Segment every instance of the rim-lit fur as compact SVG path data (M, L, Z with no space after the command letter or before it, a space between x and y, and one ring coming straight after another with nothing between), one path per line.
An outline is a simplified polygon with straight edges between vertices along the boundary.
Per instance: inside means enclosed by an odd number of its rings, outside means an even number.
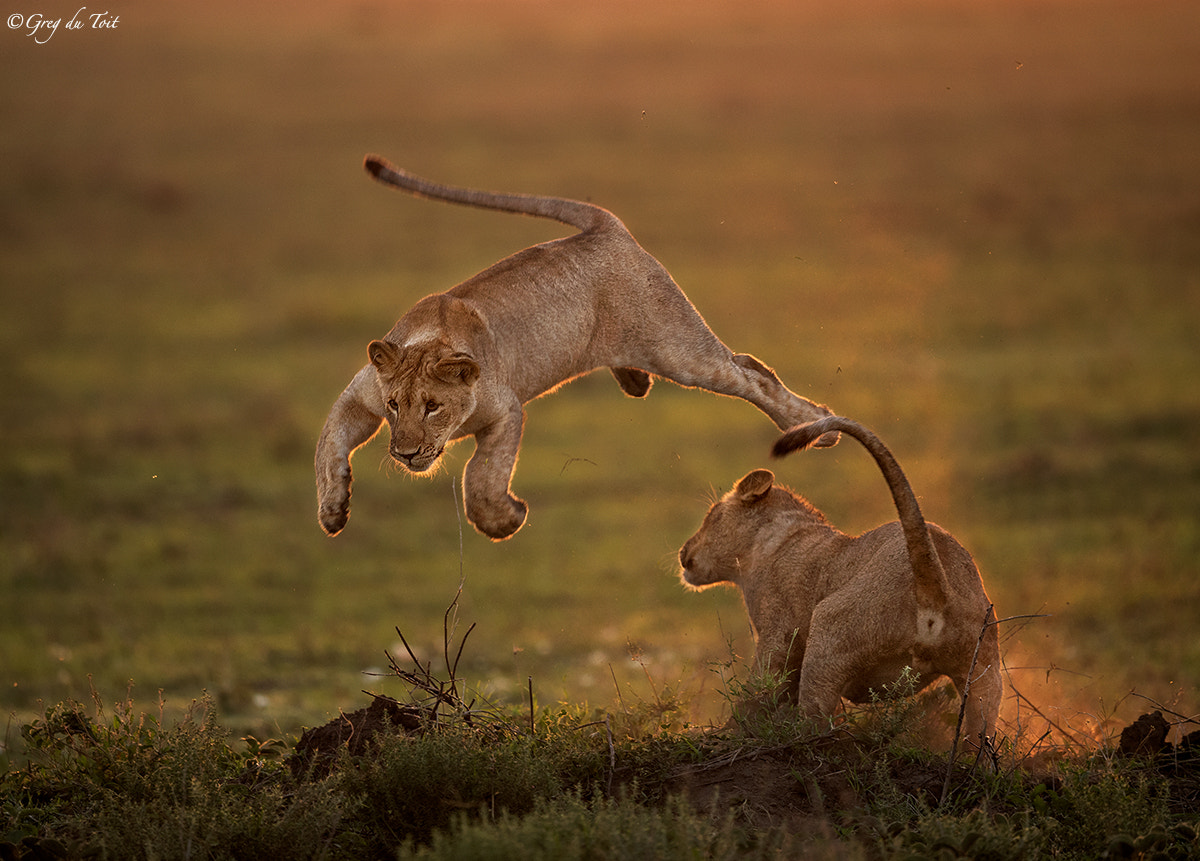
M647 396L654 377L749 400L783 429L830 414L827 409L792 393L767 366L752 356L733 353L714 335L665 269L638 244L615 215L593 204L559 198L487 192L443 185L411 175L375 156L368 156L364 167L378 181L417 196L488 209L555 219L581 232L519 251L444 293L429 295L404 314L389 333L369 346L369 360L334 403L318 441L315 459L319 523L330 536L341 531L349 518L353 452L375 435L386 420L390 427L389 452L397 463L415 473L429 472L449 443L472 435L477 449L465 468L463 486L466 515L479 531L498 541L514 534L526 520L527 505L510 492L524 421L523 404L593 370L608 367L627 396Z
M777 484L770 470L753 470L711 507L697 533L679 551L683 582L695 589L727 583L740 589L756 636L756 665L786 678L786 694L808 714L831 715L842 697L861 704L896 680L906 665L917 671L922 688L942 675L950 677L961 695L971 678L964 726L969 738L991 735L1003 694L995 615L972 556L945 530L925 521L905 476L891 454L874 435L850 419L834 416L788 432L775 447L779 455L802 447L831 432L846 433L861 441L880 465L902 518L853 538L841 532L807 501Z

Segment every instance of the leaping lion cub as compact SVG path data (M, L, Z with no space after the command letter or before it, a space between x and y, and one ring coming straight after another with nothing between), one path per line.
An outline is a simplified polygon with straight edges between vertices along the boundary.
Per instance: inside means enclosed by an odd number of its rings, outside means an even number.
M315 458L319 523L330 536L341 532L349 516L352 475L349 457L387 422L391 427L390 456L411 473L425 473L435 466L449 442L474 435L477 447L463 474L466 515L479 531L497 541L513 535L526 520L527 506L508 489L519 451L524 416L523 404L597 368L609 367L627 396L645 397L655 376L747 400L763 411L782 429L829 415L829 410L791 392L766 365L749 355L735 354L717 339L662 265L640 247L617 217L596 205L559 198L486 192L438 184L409 174L374 156L367 156L364 167L377 180L418 196L493 210L549 218L579 229L578 234L521 250L444 293L427 296L406 312L384 338L368 344L368 361L334 403L319 438Z
M972 557L949 533L924 519L909 483L890 451L873 433L850 419L833 416L788 431L774 446L776 456L807 447L824 435L837 430L857 438L876 460L889 486L900 518L855 538L838 531L806 500L777 485L769 470L753 470L711 507L701 526L679 551L684 582L698 589L726 582L740 588L756 638L755 663L759 668L786 677L788 697L809 715L832 715L841 697L860 704L896 680L906 665L918 671L922 688L941 675L950 677L961 696L970 682L964 722L968 740L992 735L1002 695L995 615Z

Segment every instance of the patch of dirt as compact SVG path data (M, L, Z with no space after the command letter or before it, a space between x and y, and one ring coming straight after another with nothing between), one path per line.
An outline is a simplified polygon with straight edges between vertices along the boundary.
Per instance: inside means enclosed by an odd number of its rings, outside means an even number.
M698 808L722 814L732 809L740 821L750 827L783 826L796 833L824 835L832 824L851 822L868 806L855 787L872 772L871 748L852 738L825 739L774 748L738 751L674 770L665 790L683 794ZM1184 812L1200 809L1200 731L1189 733L1176 744L1166 742L1171 726L1160 712L1143 715L1123 730L1117 752L1119 756L1140 758L1167 781L1172 805ZM886 779L895 788L936 808L946 782L947 764L944 755L926 760L888 758ZM1055 788L1060 781L1050 757L1034 757L1021 765L1029 781ZM972 783L972 769L993 767L986 759L976 764L974 756L960 753L950 777L951 789ZM849 773L858 775L857 785L848 781ZM865 793L873 792L870 786L859 788Z
M852 820L867 807L849 776L871 773L874 757L868 745L848 736L808 739L790 745L761 749L740 749L708 761L675 769L665 788L669 792L682 794L696 807L722 816L732 809L740 824L756 829L781 826L793 833L833 838L832 825ZM890 760L887 768L889 780L902 791L935 806L939 801L946 776L946 763L935 758L928 762ZM955 764L955 778L966 771L968 766Z
M748 826L759 828L782 825L793 831L807 831L820 826L819 805L813 803L812 794L823 795L818 783L805 784L797 780L793 768L785 757L769 754L748 755L735 760L688 766L675 772L667 786L668 792L681 794L699 809L717 813L732 809L737 811L738 818ZM844 786L852 805L857 803L853 791Z
M1159 710L1149 714L1143 714L1133 723L1122 730L1117 751L1123 756L1156 756L1165 745L1170 726Z
M1121 756L1145 758L1152 768L1165 778L1170 787L1171 804L1185 811L1194 811L1200 807L1200 729L1182 737L1177 745L1166 741L1171 726L1160 710L1142 715L1122 730L1117 750Z
M348 714L343 714L323 726L306 730L297 743L294 752L287 761L293 775L298 778L308 773L321 778L329 773L344 748L353 756L360 756L370 751L378 734L382 732L412 734L419 734L425 725L427 716L424 710L415 706L401 704L389 697L374 695L371 705Z

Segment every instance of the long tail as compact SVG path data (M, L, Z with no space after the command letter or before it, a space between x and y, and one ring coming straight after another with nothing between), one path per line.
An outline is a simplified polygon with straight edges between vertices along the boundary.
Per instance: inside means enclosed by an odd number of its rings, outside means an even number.
M857 439L873 457L880 468L891 492L904 533L916 587L919 616L919 634L924 639L935 639L941 628L942 612L947 600L947 578L915 496L905 475L891 452L874 433L851 419L835 415L790 429L776 441L772 451L775 456L782 456L799 449L807 448L823 435L833 431L841 431Z
M584 231L592 230L607 224L620 224L616 216L599 206L571 199L512 193L496 193L442 184L413 175L393 165L380 156L366 155L364 162L365 169L378 181L420 197L487 209L552 219Z

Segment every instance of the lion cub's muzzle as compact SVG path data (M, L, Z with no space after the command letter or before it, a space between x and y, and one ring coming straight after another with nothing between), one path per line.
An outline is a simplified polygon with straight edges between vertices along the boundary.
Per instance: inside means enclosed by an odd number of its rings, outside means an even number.
M424 472L431 468L438 460L443 452L443 448L435 448L431 446L424 446L413 452L402 452L393 447L389 447L389 455L406 470L416 473Z
M707 581L703 575L696 570L696 555L694 549L694 541L688 540L679 551L679 560L681 568L681 574L685 582L694 586L705 585Z

